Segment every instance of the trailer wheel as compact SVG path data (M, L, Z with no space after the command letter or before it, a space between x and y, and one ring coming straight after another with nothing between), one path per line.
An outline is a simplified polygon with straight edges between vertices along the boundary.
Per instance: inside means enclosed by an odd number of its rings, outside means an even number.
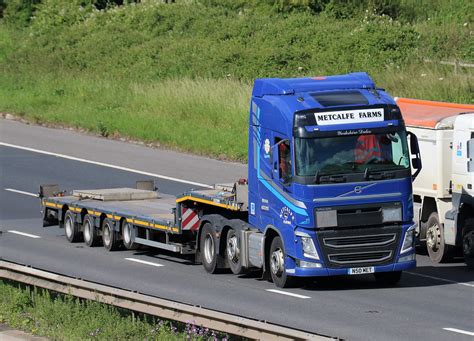
M374 276L376 281L379 285L388 287L389 286L394 286L401 280L402 272L403 271L395 271L391 272L379 272L374 273Z
M244 268L242 267L241 250L241 242L239 234L235 230L231 228L227 233L226 248L226 255L229 266L233 274L239 275L244 273Z
M81 237L79 227L77 221L76 223L75 215L72 211L68 210L67 211L64 218L64 226L66 237L69 242L74 243L80 241Z
M117 234L114 229L113 225L113 221L112 221L108 219L104 219L102 226L102 239L104 247L109 251L114 251L118 249L118 245L119 245L118 241Z
M83 227L83 231L84 241L86 245L90 247L97 246L100 240L94 223L94 217L88 214L84 217Z
M216 233L211 224L209 223L205 223L202 229L200 241L200 246L202 257L202 262L203 266L208 273L216 273L217 269L217 254L216 250L217 240Z
M296 278L287 275L286 271L285 262L285 256L283 244L281 238L277 236L273 239L271 244L269 256L270 272L273 283L278 287L283 288L293 287L296 283Z
M442 224L440 223L438 215L436 212L430 213L427 223L426 240L427 250L430 258L433 262L438 263L446 262L450 259L452 251L452 247L450 245L446 245L444 239L444 229Z
M122 235L123 243L124 247L128 250L133 250L137 248L139 244L132 242L132 237L133 225L128 222L125 219L122 224Z
M465 262L469 268L474 269L474 218L466 219L465 223L462 248L463 246L463 253Z

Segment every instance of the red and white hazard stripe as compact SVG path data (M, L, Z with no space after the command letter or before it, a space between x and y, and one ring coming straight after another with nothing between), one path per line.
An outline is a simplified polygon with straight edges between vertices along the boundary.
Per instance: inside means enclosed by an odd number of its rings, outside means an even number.
M182 230L197 230L199 227L199 223L200 221L197 213L193 210L189 208L183 207L182 209L182 213L181 217L182 221Z

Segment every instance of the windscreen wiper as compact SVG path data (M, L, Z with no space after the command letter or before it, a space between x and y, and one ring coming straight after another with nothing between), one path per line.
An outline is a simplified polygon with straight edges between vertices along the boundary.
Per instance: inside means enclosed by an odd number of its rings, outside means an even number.
M385 179L394 178L395 175L393 171L369 171L369 167L368 166L365 170L364 175L364 179L367 180L380 180Z
M323 183L339 183L346 182L347 180L346 176L342 175L329 175L325 176L321 176L320 178L320 182Z

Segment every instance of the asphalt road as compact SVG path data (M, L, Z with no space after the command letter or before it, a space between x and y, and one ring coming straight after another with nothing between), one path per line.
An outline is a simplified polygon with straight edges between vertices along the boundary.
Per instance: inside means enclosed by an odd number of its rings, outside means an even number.
M433 265L426 256L418 256L418 266L416 270L405 273L399 286L395 288L378 288L371 276L331 278L322 282L313 281L301 288L270 291L277 288L271 283L260 280L257 273L239 277L228 274L208 275L200 265L194 265L187 259L163 251L149 250L106 252L102 247L88 248L81 243L71 244L66 241L63 230L56 227L42 228L39 200L28 194L37 192L40 183L59 183L63 189L134 186L136 180L152 177L145 172L156 174L154 178L162 193L175 195L187 189L216 182L228 182L245 174L245 166L117 142L70 132L30 126L0 119L0 159L0 258L58 273L186 303L350 340L447 340L472 340L474 335L474 272L467 269L461 261L442 265ZM37 152L44 151L65 154L67 158ZM6 146L5 143L30 148L27 150ZM85 163L77 158L108 164ZM123 168L111 168L112 164Z

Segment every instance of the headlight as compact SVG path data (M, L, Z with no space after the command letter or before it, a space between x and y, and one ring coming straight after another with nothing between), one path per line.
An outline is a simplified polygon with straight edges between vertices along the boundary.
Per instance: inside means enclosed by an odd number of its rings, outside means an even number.
M416 224L414 224L407 230L405 234L403 243L402 248L400 252L400 254L404 253L413 249L415 237L415 230Z
M393 222L402 221L402 212L401 207L387 207L382 209L383 223L389 222Z
M307 234L303 232L296 232L295 235L300 237L301 238L303 253L305 257L314 259L318 260L320 259L312 238Z
M322 264L321 263L309 262L302 260L297 260L296 264L297 264L298 267L305 268L322 268Z

